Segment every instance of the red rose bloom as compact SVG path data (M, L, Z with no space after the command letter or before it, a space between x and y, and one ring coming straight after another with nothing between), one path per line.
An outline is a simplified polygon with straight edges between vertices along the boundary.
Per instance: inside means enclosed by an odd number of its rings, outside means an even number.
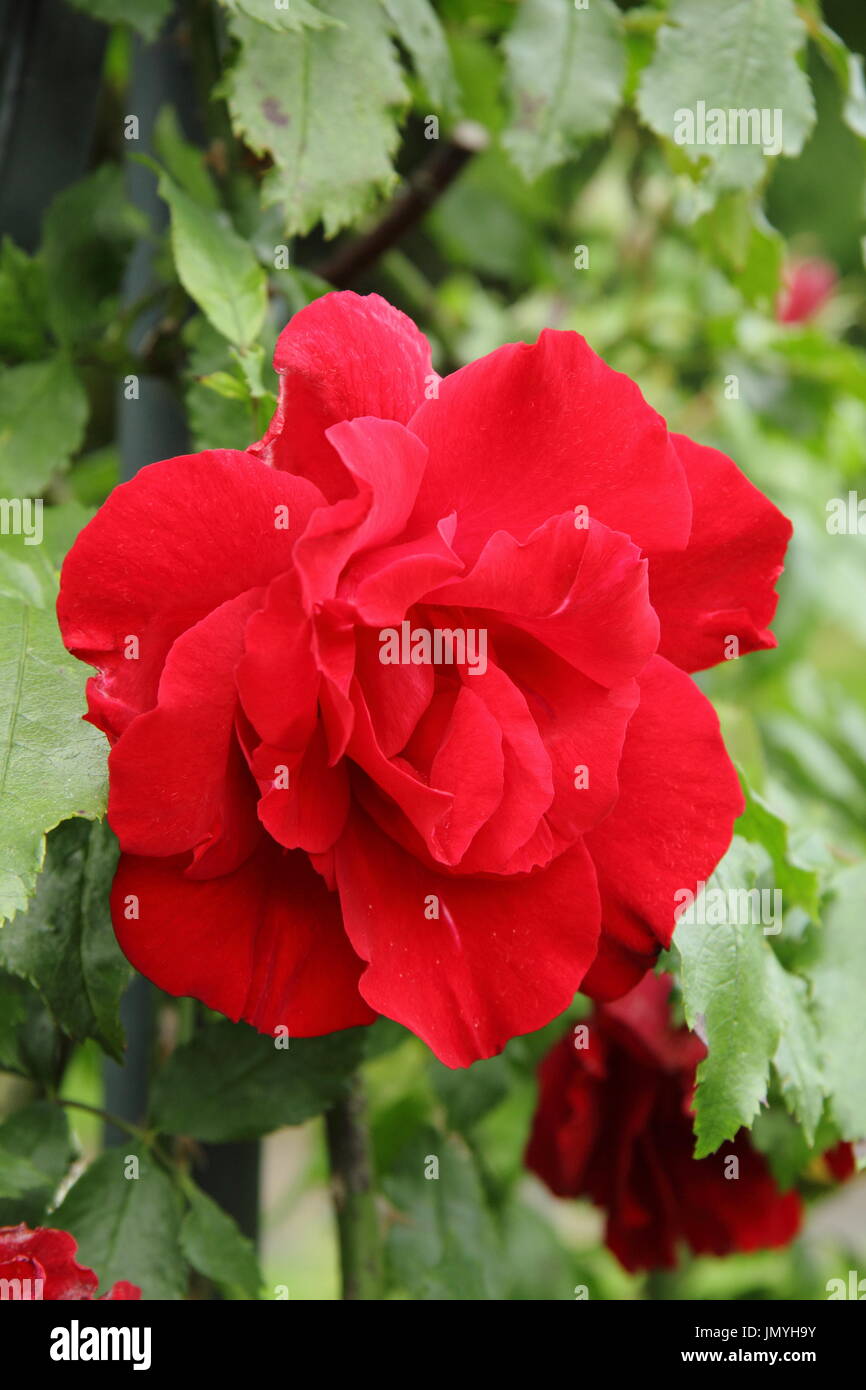
M589 1024L587 1049L577 1050L572 1033L565 1036L541 1063L539 1100L525 1162L557 1196L586 1196L607 1213L605 1242L627 1270L675 1266L679 1241L688 1245L694 1253L719 1255L785 1245L797 1234L802 1208L797 1192L780 1193L762 1155L753 1148L746 1130L712 1156L696 1161L690 1110L697 1064L707 1054L703 1043L687 1029L672 1027L668 1007L670 977L648 975L626 997L597 1008ZM734 1155L738 1161L738 1177L726 1177L726 1163Z
M89 717L111 739L109 818L124 851L113 892L116 933L132 964L162 987L271 1032L281 1023L300 1036L326 1033L388 1015L417 1032L448 1065L466 1065L563 1012L579 986L608 998L631 988L672 935L675 891L708 876L727 847L743 800L712 709L686 673L719 662L732 635L743 652L775 645L768 628L790 525L723 454L671 434L631 381L607 367L575 332L544 332L536 345L509 345L439 381L419 330L379 297L334 293L294 317L276 346L280 404L264 439L245 452L215 451L157 462L114 491L65 560L58 614L67 647L99 671L89 682Z
M808 322L821 310L832 294L837 282L836 268L829 262L820 258L792 261L783 271L783 289L777 304L777 320L782 323L799 323Z
M94 1272L78 1264L74 1258L78 1243L68 1232L44 1228L30 1230L24 1223L17 1226L0 1228L0 1298L24 1301L91 1301L100 1282ZM138 1287L125 1281L118 1281L102 1298L106 1300L139 1300L142 1292Z

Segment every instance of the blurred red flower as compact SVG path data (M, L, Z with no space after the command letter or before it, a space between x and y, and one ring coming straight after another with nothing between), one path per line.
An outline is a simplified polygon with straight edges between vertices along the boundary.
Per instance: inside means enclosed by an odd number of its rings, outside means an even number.
M817 257L792 261L783 270L783 288L777 304L777 320L783 323L806 323L816 315L832 295L838 278L835 266L823 259Z
M670 977L647 975L638 987L617 1002L597 1007L588 1025L588 1047L578 1050L570 1033L545 1057L540 1068L540 1094L525 1162L557 1196L586 1196L607 1213L605 1242L628 1271L675 1266L680 1242L697 1254L719 1255L786 1245L798 1231L802 1205L797 1192L780 1192L763 1156L754 1149L746 1130L711 1156L696 1161L690 1109L697 1065L707 1053L702 1041L685 1027L673 1027L669 1011Z
M847 1142L840 1142L822 1155L823 1162L831 1175L836 1181L842 1182L854 1175L857 1169L856 1158L853 1145Z

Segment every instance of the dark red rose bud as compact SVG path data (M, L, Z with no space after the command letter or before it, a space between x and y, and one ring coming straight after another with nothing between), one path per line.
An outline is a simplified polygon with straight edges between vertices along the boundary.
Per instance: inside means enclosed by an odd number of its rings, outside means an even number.
M545 1058L539 1070L540 1093L525 1163L559 1196L587 1197L606 1212L606 1243L628 1271L675 1266L681 1244L698 1254L725 1254L786 1245L796 1234L801 1220L801 1203L797 1192L782 1193L745 1131L711 1156L696 1161L690 1107L695 1081L695 1068L707 1051L695 1034L671 1024L668 1005L671 979L649 975L633 991L615 1003L597 1007L585 1033L568 1034Z

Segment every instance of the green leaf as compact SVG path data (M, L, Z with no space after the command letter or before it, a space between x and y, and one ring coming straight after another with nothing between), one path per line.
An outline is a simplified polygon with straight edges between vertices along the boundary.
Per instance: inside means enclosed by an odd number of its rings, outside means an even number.
M432 102L447 114L459 114L460 102L457 82L445 35L437 15L429 0L381 0L392 25L392 32L408 52Z
M825 1087L817 1028L809 1004L809 991L806 982L798 976L785 970L775 955L769 950L769 975L773 990L771 1005L778 1020L779 1040L772 1061L787 1108L799 1120L808 1143L812 1142L822 1114L825 1094Z
M451 32L449 36L451 53L461 94L464 113L468 119L474 120L493 134L500 134L506 122L506 111L502 96L504 57L501 48L464 29Z
M219 332L230 342L247 348L254 342L263 324L267 300L266 275L249 246L235 231L226 216L198 204L166 175L162 174L159 180L159 192L169 205L171 216L171 240L177 272L183 286Z
M257 1299L262 1283L262 1277L253 1245L240 1231L235 1221L207 1195L191 1183L186 1189L190 1204L180 1228L180 1245L190 1265L230 1294L238 1291L249 1299Z
M408 96L388 31L386 17L377 0L322 0L321 9L332 19L342 21L340 27L279 34L239 13L232 21L232 30L241 47L225 85L234 128L256 153L273 156L274 167L264 179L264 204L284 203L288 233L304 234L322 219L327 237L361 217L376 200L389 191L397 179L390 160L398 144L397 116L405 106Z
M265 365L265 356L264 349L260 344L256 344L253 348L245 352L240 352L233 348L230 350L232 359L240 370L246 389L248 397L260 399L266 395L262 375Z
M717 893L738 894L755 889L765 858L757 848L738 837L709 882L704 903L709 921L679 919L672 941L680 956L683 999L687 1023L705 1039L709 1054L698 1066L695 1104L696 1158L713 1152L743 1125L750 1125L767 1096L772 1065L778 1073L786 1102L811 1137L820 1116L824 1093L815 1028L805 982L782 967L760 922L742 922L740 910L727 897L721 921L713 919L711 906L720 902Z
M301 267L296 267L292 269L280 272L280 288L287 301L289 317L315 300L332 291L332 286L314 272Z
M0 594L21 600L33 606L53 611L57 595L57 573L64 558L80 530L91 518L93 513L75 501L52 506L44 505L38 513L34 508L20 513L22 523L17 534L11 529L7 535L0 534Z
M434 1059L431 1063L433 1086L444 1105L449 1126L465 1134L490 1110L507 1096L509 1089L509 1064L504 1057L498 1056L477 1062L465 1069L449 1069Z
M482 1188L470 1153L462 1142L427 1129L416 1134L400 1155L392 1171L383 1180L383 1189L400 1214L390 1227L387 1249L390 1276L396 1286L418 1301L469 1301L496 1300L502 1298L501 1273L502 1253L490 1213L485 1206Z
M221 448L245 449L251 442L253 435L250 412L248 404L228 399L215 393L200 382L194 382L186 389L185 398L188 421L194 447L198 450Z
M680 954L682 987L687 1022L707 1040L708 1056L697 1068L698 1086L695 1097L696 1158L712 1153L724 1141L733 1138L740 1126L750 1124L767 1094L770 1061L779 1044L779 1026L766 1005L770 994L769 961L760 933L752 926L716 925L711 928L679 922L673 940ZM714 886L721 886L728 877L717 870Z
M59 1061L58 1034L47 1008L39 994L27 981L0 971L0 1068L9 1069L31 1078L43 1088L55 1085Z
M69 362L62 356L5 369L0 376L0 495L9 498L36 497L43 491L55 471L65 469L81 442L87 417L87 397Z
M14 1202L0 1200L0 1226L24 1221L33 1227L39 1223L49 1202L72 1161L73 1152L66 1115L60 1107L45 1101L37 1101L16 1111L0 1125L0 1196L15 1198ZM33 1169L32 1178L22 1184L23 1169L19 1169L18 1191L8 1191L11 1168L15 1160Z
M866 360L862 351L847 343L829 340L825 334L814 328L803 326L799 331L791 330L780 335L771 345L773 352L779 356L785 368L793 376L824 383L835 391L848 393L866 402Z
M183 1204L168 1175L157 1165L149 1153L132 1145L127 1150L115 1149L100 1155L77 1181L51 1219L58 1228L70 1231L79 1243L77 1260L97 1273L103 1293L117 1280L126 1280L141 1287L143 1299L174 1300L182 1298L186 1290L186 1264L178 1242ZM133 1171L132 1159L138 1159L138 1177L125 1175Z
M98 817L104 812L106 793L106 747L103 735L82 719L87 670L63 649L54 613L11 598L0 597L0 923L23 907L34 890L45 852L45 833L70 816Z
M226 371L220 370L200 378L200 384L204 387L225 399L249 403L251 398L249 387L245 381Z
M515 23L505 41L507 80L512 112L511 122L502 139L523 175L533 179L547 169L574 156L588 139L607 131L620 105L626 66L621 14L611 0L593 0L588 8L580 10L562 0L523 0Z
M705 111L720 109L726 114L730 111L781 111L781 152L789 156L799 153L814 122L814 104L808 79L796 60L805 39L805 29L791 0L729 0L722 8L713 0L672 0L668 23L660 30L653 59L643 74L636 101L641 119L659 135L673 142L679 128L677 112L696 112L701 101ZM709 185L716 190L751 187L765 177L769 167L761 143L706 143L696 125L693 136L702 143L687 143L677 146L692 163L705 161Z
M109 24L124 23L129 24L147 40L155 39L163 23L171 11L171 0L135 0L134 5L128 0L69 0L73 7Z
M204 151L186 140L181 130L177 115L173 107L166 105L160 111L154 123L153 135L154 147L157 157L173 181L196 202L215 211L219 207L219 202L216 188L204 162Z
M746 810L736 823L736 834L751 842L761 845L769 855L773 866L774 884L782 893L786 912L793 906L800 906L813 920L819 917L820 880L817 872L799 864L789 845L789 831L787 825L748 784L741 775L741 781L746 801Z
M529 184L514 176L514 166L501 150L494 147L475 159L432 211L427 226L438 242L441 252L450 262L466 266L480 276L508 280L519 285L531 283L547 275L546 225L556 212L549 190L555 174Z
M373 1024L365 1028L364 1051L365 1060L370 1061L386 1054L401 1046L414 1035L402 1025L381 1015Z
M43 550L39 549L38 556L32 562L16 541L21 542L23 537L0 536L0 595L19 600L29 605L46 608L52 592L56 592L56 579L54 571Z
M36 985L60 1026L77 1042L92 1036L118 1061L123 1061L124 1036L119 1014L120 999L130 976L130 967L118 947L111 924L109 894L117 858L117 842L106 824L70 819L49 835L45 867L37 883L36 893L28 909L0 931L0 966Z
M564 1247L560 1243L551 1222L544 1215L517 1201L508 1204L505 1214L506 1225L505 1230L506 1254L504 1261L505 1276L508 1281L504 1296L509 1301L570 1301L574 1298L571 1260Z
M768 222L759 203L749 194L736 192L724 195L696 222L696 231L714 260L726 269L731 279L747 301L768 309L774 305L779 290L785 241Z
M304 28L320 29L333 26L336 22L308 0L267 0L219 0L223 7L236 15L243 15L275 30L296 32Z
M146 219L127 200L120 166L108 163L57 195L44 217L41 257L44 266L49 315L54 330L63 342L74 344L108 327L115 318L124 271L135 241L147 231Z
M866 892L866 866L860 865L839 874L833 898L825 910L822 937L823 948L821 957L811 972L821 1043L825 1076L834 1114L844 1139L857 1140L866 1136L866 971L866 935L863 918L863 905Z
M282 1126L298 1124L332 1106L345 1092L349 1078L363 1056L363 1029L353 1029L317 1038L291 1038L289 1048L275 1046L278 1039L263 1036L245 1025L222 1020L203 1029L194 1039L177 1049L156 1079L153 1096L153 1119L159 1129L216 1142L256 1138Z
M849 815L860 825L866 810L866 792L858 779L850 770L842 757L823 736L800 719L786 713L774 713L763 721L762 730L778 764L784 766L797 785L804 787L830 804L836 804L843 813Z
M864 61L862 55L850 51L842 39L826 25L820 23L816 28L817 43L826 60L835 73L844 96L843 119L850 129L861 138L866 138L866 83L864 79Z
M243 398L233 399L215 392L211 386L204 384L203 378L214 375L232 375L233 381L238 379L228 370L232 363L229 348L224 339L202 315L195 315L185 326L183 336L188 352L188 376L185 397L188 422L194 447L200 450L211 448L246 448L254 437L253 424L248 393Z
M29 256L6 237L0 247L0 359L7 361L29 360L44 357L48 350L49 337L46 296L43 266L39 260Z
M28 986L16 977L6 974L0 970L0 1069L24 1070L19 1045L18 1029L27 1016L27 1000Z
M113 489L120 481L120 464L119 451L115 444L110 444L79 457L68 480L69 486L79 504L94 508L102 504Z
M801 1128L789 1113L777 1106L771 1105L757 1116L751 1131L751 1142L754 1148L766 1157L774 1177L782 1190L787 1190L796 1185L810 1161L812 1150ZM825 1147L829 1147L836 1141L834 1136Z
M44 1186L46 1176L31 1162L25 1158L7 1153L0 1146L0 1199L14 1199L19 1200Z
M54 588L49 599L49 607L55 607L57 575L68 552L80 532L94 515L94 509L74 500L46 507L43 512L44 548L54 572ZM80 465L76 462L76 473Z

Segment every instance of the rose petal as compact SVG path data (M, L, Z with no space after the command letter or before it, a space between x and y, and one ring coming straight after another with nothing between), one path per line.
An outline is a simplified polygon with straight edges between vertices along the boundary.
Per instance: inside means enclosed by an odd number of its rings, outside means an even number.
M456 509L459 522L454 548L468 561L474 560L491 534L504 529L521 542L549 518L586 505L590 515L614 530L625 532L642 548L685 547L690 530L691 502L682 466L661 417L647 405L635 383L608 367L577 333L545 330L535 345L507 345L443 379L438 397L422 404L409 425L429 448L430 457L413 519L421 528Z
M382 649L378 634L362 629L357 632L356 672L377 741L384 755L389 758L403 750L433 696L435 681L433 665L384 664L379 660Z
M248 792L254 789L239 762L230 761L238 702L235 671L243 650L245 623L262 602L263 590L251 590L220 606L180 636L169 652L160 682L157 706L133 721L114 747L109 758L110 786L108 817L123 849L135 854L172 855L230 836L233 845L225 864L232 868L250 853L259 837L253 806L242 807Z
M291 566L292 547L323 498L307 481L274 471L249 455L231 451L212 451L158 462L141 470L133 480L116 488L77 539L64 563L57 611L64 642L73 654L100 670L87 686L91 721L115 739L135 715L153 706L166 653L179 635L225 601L268 582ZM138 654L132 654L129 638L137 638Z
M388 627L400 623L410 607L465 567L450 546L456 527L456 517L452 514L420 537L377 549L352 562L340 586L340 595L358 615L359 619L372 627Z
M778 600L773 586L782 572L785 550L792 533L791 523L740 471L726 455L678 435L673 437L689 481L694 509L692 536L684 552L650 554L650 597L661 621L660 653L687 672L714 666L731 654L726 648L732 636L737 638L736 655L777 645L769 628Z
M32 1277L42 1277L44 1281L40 1297L46 1301L80 1301L90 1299L98 1287L98 1280L93 1271L78 1264L74 1257L77 1251L77 1241L68 1232L46 1228L29 1229L23 1224L17 1227L0 1229L0 1259L10 1254L15 1258L23 1258L32 1261L37 1273Z
M327 743L323 727L318 725L302 754L291 757L278 749L262 744L255 752L253 766L262 794L258 808L259 817L263 826L280 845L290 849L304 849L311 853L322 853L331 848L342 831L349 805L349 782L345 762L329 767Z
M554 853L559 852L610 814L619 796L619 769L627 727L640 699L639 685L633 679L609 689L590 680L545 647L527 637L496 638L499 657L525 698L550 761L553 775L554 799L544 816L554 836Z
M426 450L417 438L396 421L362 418L330 427L327 438L338 453L357 488L357 494L315 511L295 549L294 558L306 601L311 610L319 601L336 596L338 578L351 558L400 536L412 509L426 461Z
M490 717L486 744L478 746L475 757L493 763L494 776L503 786L497 807L478 829L460 864L463 872L513 872L510 861L536 831L553 799L554 791L550 758L522 692L494 661L488 660L486 671L469 674L461 669L460 679L486 707ZM462 770L452 764L451 777L454 787L455 802L469 803L465 761ZM442 863L458 863L446 851L448 840L444 826L430 845ZM455 823L453 853L463 841ZM462 816L464 830L472 820ZM492 795L492 782L484 798ZM412 743L406 751L411 756Z
M337 896L329 892L303 852L284 851L272 844L266 844L232 874L199 882L183 876L184 861L122 856L112 890L112 915L119 943L134 967L171 995L194 997L236 1021L242 1019L266 1034L285 1024L295 1036L315 1036L372 1021L374 1015L357 991L361 966L342 928Z
M279 337L273 363L281 378L278 408L263 440L252 449L275 468L311 478L331 502L352 492L351 481L326 432L333 424L365 415L406 423L424 398L425 385L433 379L429 345L413 322L377 295L359 296L349 291L327 294L296 313Z
M585 838L596 867L602 901L603 927L599 954L584 983L584 991L596 998L613 999L631 989L653 962L661 946L669 946L674 927L675 893L708 878L731 843L734 822L745 806L737 775L726 753L713 707L686 675L660 657L654 657L640 678L641 701L629 724L619 771L620 797L611 814Z
M613 687L638 674L658 646L659 623L648 599L647 563L629 539L591 519L587 528L576 528L571 514L548 520L521 544L505 532L497 532L486 544L470 574L447 583L427 601L493 610L564 658L594 681Z
M100 1301L132 1301L141 1299L141 1289L127 1281L117 1281L108 1292L103 1295Z
M511 1037L542 1027L569 1005L596 950L599 918L598 898L591 863L580 844L541 872L517 879L469 879L442 876L422 865L379 831L366 816L352 816L336 851L336 870L346 929L357 952L371 963L361 979L361 993L376 1010L404 1024L424 1040L447 1066L458 1067L498 1052ZM426 916L437 901L439 918Z
M271 583L260 609L249 618L244 631L244 651L237 667L237 688L245 713L262 740L290 751L302 751L315 726L320 676L313 657L313 631L311 622L302 605L298 580L293 571L280 576Z

